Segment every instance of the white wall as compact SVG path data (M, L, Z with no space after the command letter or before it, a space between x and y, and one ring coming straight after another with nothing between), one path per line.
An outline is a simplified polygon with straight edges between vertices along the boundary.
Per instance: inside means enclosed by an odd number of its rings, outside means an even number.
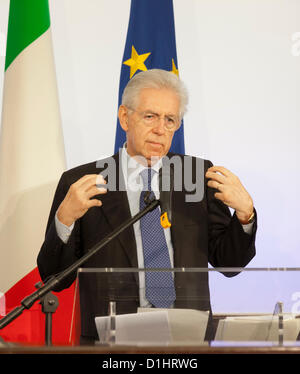
M300 31L300 0L174 0L177 47L180 74L190 90L189 111L185 119L186 153L207 157L215 164L222 164L238 175L252 195L259 215L259 228L257 242L257 255L250 266L300 266L300 241L297 234L299 227L299 200L300 182L299 169L300 151L298 145L300 137L300 56L293 52L292 35ZM109 155L113 152L117 110L118 82L128 23L130 0L50 0L53 40L68 168L93 160L102 155ZM8 0L0 0L0 104L3 81L4 58L1 54L1 39L7 28Z

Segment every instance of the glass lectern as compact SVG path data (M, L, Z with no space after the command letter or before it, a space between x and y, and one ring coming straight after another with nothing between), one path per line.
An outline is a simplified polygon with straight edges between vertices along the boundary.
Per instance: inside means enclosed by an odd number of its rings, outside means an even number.
M222 346L235 345L298 346L300 327L300 268L178 268L170 270L164 269L80 268L77 274L76 289L73 306L72 331L76 336L76 345L87 336L92 344L107 346L111 345L158 346ZM147 301L145 285L145 272L171 271L174 280L177 300L168 308L155 308Z

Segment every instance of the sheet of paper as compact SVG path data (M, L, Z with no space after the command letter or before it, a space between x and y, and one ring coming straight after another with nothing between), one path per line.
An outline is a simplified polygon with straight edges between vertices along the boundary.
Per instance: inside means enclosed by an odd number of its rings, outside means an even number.
M168 309L138 308L138 313L157 313L160 311L166 311L168 314L169 321L172 340L172 343L188 344L195 344L200 343L204 341L208 320L209 315L209 311L202 311L190 309L174 309L176 308Z
M166 311L158 311L160 312L144 313L138 313L119 315L116 316L116 322L115 343L124 345L129 344L142 344L152 345L161 344L165 345L170 343L171 337L169 325L168 314ZM109 330L110 322L109 317L96 317L95 320L100 343L105 343L106 335Z
M226 341L278 341L278 316L275 316L271 315L253 316L247 316L227 317L219 322L215 338L215 340ZM283 316L283 333L285 341L296 341L300 329L300 322L299 318L294 318L289 314Z

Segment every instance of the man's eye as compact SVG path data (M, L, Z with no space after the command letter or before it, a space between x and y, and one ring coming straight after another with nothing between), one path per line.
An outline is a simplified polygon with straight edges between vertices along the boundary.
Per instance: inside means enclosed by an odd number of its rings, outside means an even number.
M147 120L152 120L156 117L152 114L147 114L143 117Z
M170 117L167 117L167 119L168 123L172 123L172 125L175 121L174 118Z

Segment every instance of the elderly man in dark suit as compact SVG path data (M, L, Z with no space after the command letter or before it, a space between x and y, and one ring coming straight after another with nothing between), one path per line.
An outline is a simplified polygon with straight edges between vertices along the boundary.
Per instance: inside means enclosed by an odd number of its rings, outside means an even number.
M148 188L159 198L159 172L164 158L175 157L169 151L175 131L179 128L187 103L187 93L183 84L173 73L155 69L140 73L133 77L125 89L119 111L120 124L126 133L127 140L120 152L109 159L82 165L64 173L59 181L49 218L45 239L38 257L38 268L43 279L61 271L74 262L125 220L136 214L142 208L140 195ZM175 169L175 180L182 180L188 175L192 180L199 179L202 187L201 198L188 200L187 196L192 193L186 189L186 183L181 183L181 189L175 188L172 194L172 224L170 228L160 230L150 215L124 231L84 265L88 267L111 268L200 267L207 267L209 262L214 267L245 267L255 254L256 214L251 197L237 177L225 167L213 166L210 161L188 156L175 155L180 167ZM135 313L138 307L174 307L210 310L208 279L207 273L176 274L160 282L171 284L162 292L165 304L153 301L147 289L152 280L142 273L116 275L113 281L91 279L82 284L80 290L82 322L81 331L83 339L97 339L94 316L107 314L107 302L111 298L98 290L106 285L108 294L112 288L117 302L117 313ZM58 290L68 287L75 279L76 273L61 283ZM104 167L113 163L114 176ZM207 331L207 339L214 338L210 327ZM109 179L114 179L116 183L113 187ZM181 176L176 179L176 174L179 169ZM233 216L228 207L234 210ZM143 175L149 178L146 182Z

